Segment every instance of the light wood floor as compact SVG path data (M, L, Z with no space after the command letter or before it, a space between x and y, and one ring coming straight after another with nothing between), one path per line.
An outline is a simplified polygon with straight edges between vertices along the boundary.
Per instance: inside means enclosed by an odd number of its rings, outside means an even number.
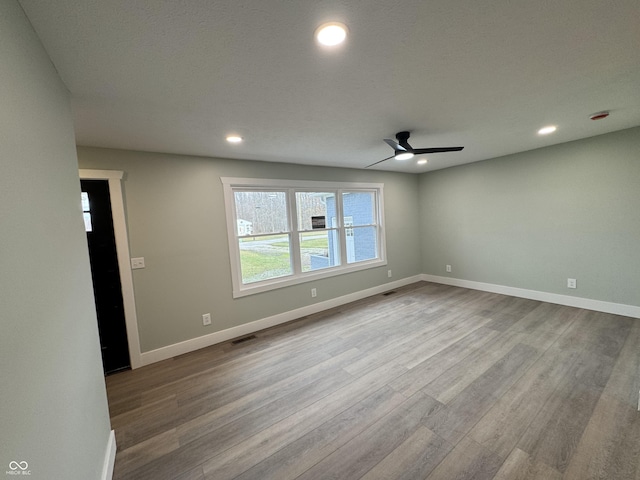
M107 378L111 417L118 444L114 479L257 479L367 479L502 479L607 479L640 479L640 415L637 411L640 374L640 321L630 318L423 282L257 333L257 338L237 345L227 343Z

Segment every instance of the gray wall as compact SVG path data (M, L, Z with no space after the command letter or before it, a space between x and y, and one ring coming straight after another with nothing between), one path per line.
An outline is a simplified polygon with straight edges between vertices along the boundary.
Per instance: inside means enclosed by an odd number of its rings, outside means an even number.
M144 352L312 304L419 274L421 269L418 220L418 177L414 175L209 158L77 147L80 168L125 170L124 190L131 255L145 257L146 269L133 271L137 313L141 345ZM242 177L331 181L384 182L388 266L284 288L233 300L222 185L219 177ZM201 314L212 312L212 326L203 327ZM317 298L310 298L311 287L317 288ZM392 269L393 278L387 278L387 269Z
M640 307L640 127L587 139L420 175L420 206L422 259L424 273L632 305ZM566 289L568 277L577 279L577 290ZM445 264L452 264L452 274L445 273Z
M3 476L11 461L27 461L34 479L96 479L100 477L110 429L100 354L86 242L79 201L80 192L72 122L66 90L17 2L13 0L3 0L0 5L0 152L0 318L0 472Z

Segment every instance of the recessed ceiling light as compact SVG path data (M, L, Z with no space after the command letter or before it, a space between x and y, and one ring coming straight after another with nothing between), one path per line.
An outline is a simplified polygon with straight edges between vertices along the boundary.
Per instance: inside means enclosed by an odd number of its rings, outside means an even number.
M549 125L551 126L546 126L540 129L539 129L537 133L540 135L546 135L555 132L557 129L557 127L553 125Z
M403 161L404 160L408 160L414 157L414 154L410 152L401 152L403 153L398 153L393 157L397 160Z
M242 142L243 138L241 136L235 135L228 135L226 138L226 140L230 143L238 143Z
M428 163L428 160L424 158L417 161L418 166L419 165L424 165Z
M331 23L326 23L320 26L316 29L315 36L317 40L321 45L328 46L335 46L344 42L347 35L347 26L339 22L329 22Z

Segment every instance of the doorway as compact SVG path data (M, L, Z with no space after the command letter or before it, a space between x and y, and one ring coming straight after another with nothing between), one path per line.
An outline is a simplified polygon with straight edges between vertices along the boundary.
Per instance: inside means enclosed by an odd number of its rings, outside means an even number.
M82 204L89 251L97 318L104 372L106 375L131 368L123 298L110 197L108 180L81 180Z

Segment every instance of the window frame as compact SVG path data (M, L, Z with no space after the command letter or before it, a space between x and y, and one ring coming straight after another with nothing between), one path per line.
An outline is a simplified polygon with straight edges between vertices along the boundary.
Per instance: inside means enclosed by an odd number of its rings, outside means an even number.
M266 179L252 178L220 177L223 187L227 227L227 234L233 290L233 297L236 298L325 278L387 265L384 213L384 183L337 182ZM238 236L235 198L234 191L286 191L288 230L292 270L292 274L280 277L243 284L242 276L239 241L242 236ZM300 234L315 230L304 230L299 227L295 192L313 192L334 193L336 200L336 217L340 256L340 265L303 272L301 263ZM347 263L346 240L343 213L343 192L365 191L374 192L376 201L374 207L377 253L377 258L351 263ZM315 231L330 231L334 229L330 224L330 219L326 219L326 228Z

